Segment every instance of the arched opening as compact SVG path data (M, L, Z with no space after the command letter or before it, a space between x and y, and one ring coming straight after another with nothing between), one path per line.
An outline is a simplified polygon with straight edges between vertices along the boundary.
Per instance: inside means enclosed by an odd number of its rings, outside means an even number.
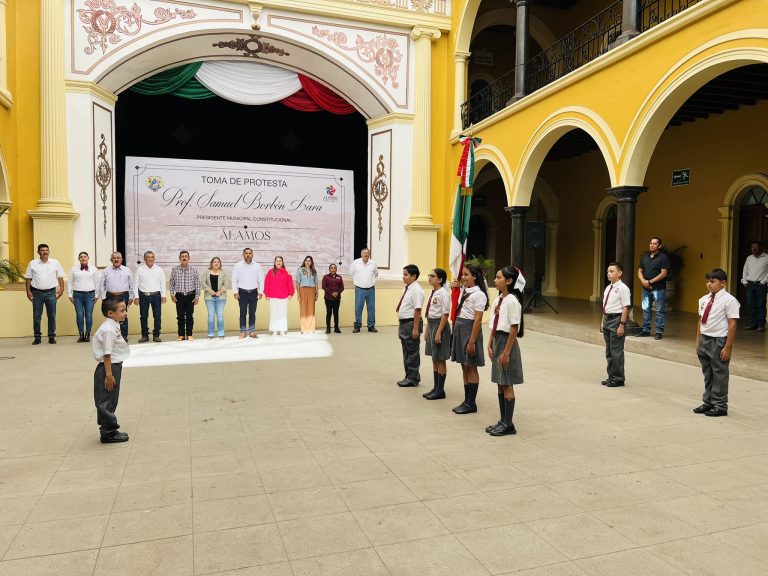
M768 189L762 185L751 185L742 191L738 209L738 235L734 244L737 248L737 271L742 272L747 257L749 256L752 243L759 242L764 248L768 242ZM737 294L740 302L747 302L745 287L739 281Z
M483 256L494 260L497 266L504 265L510 262L510 219L504 210L507 205L507 194L502 176L496 165L488 161L479 171L475 180L467 252L468 256Z

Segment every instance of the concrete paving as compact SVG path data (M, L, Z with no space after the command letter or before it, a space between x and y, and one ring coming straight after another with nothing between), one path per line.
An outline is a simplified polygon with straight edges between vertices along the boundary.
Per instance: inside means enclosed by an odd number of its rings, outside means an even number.
M0 415L0 576L51 575L216 575L241 576L516 574L530 576L767 575L768 571L768 385L739 375L731 378L729 417L709 418L690 413L700 400L703 379L697 367L628 352L626 388L605 389L603 348L530 330L522 342L526 384L517 387L516 436L490 438L482 429L498 418L495 388L489 383L489 367L482 368L478 414L457 416L449 410L462 399L459 368L449 364L448 400L429 402L420 398L426 387L398 389L402 367L395 327L383 327L379 333L292 336L281 345L292 352L283 355L269 336L250 341L255 359L269 345L280 359L125 368L118 416L130 443L100 445L92 401L93 362L89 345L62 338L57 345L30 346L30 339L0 340L2 377ZM331 351L305 360L296 350L319 348ZM422 382L431 381L430 365L422 363ZM189 343L204 348L208 341Z

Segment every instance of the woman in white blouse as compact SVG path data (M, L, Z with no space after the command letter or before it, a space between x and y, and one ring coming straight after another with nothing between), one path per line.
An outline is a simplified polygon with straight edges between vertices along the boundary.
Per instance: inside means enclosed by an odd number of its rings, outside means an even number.
M77 343L90 341L90 337L93 321L93 307L98 298L96 294L96 289L98 277L98 272L95 267L89 265L89 256L87 252L80 252L78 256L79 264L72 267L67 288L70 301L74 304L76 312L76 319L79 336Z

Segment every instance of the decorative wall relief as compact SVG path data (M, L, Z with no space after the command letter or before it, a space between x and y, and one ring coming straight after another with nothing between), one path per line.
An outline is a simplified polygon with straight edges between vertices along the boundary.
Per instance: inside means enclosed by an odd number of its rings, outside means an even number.
M92 173L93 190L92 195L93 217L93 233L94 251L92 258L96 267L104 267L110 265L110 257L116 246L115 217L114 164L113 111L97 102L92 102Z
M107 156L108 148L105 142L105 136L103 133L100 135L101 139L99 146L99 153L96 159L95 179L97 185L100 189L100 198L102 203L103 223L103 233L106 238L107 232L107 198L108 200L107 190L112 180L112 170Z
M378 239L381 240L382 233L384 229L382 222L382 214L384 207L384 203L388 199L389 193L385 171L385 166L383 161L384 155L379 155L376 167L376 176L373 180L371 187L371 194L373 199L376 204L376 211L378 215Z
M268 42L262 40L261 36L251 34L246 38L239 38L229 41L222 41L212 44L213 47L222 48L229 48L241 52L243 56L259 58L259 54L274 54L280 56L290 56L290 53L281 48L274 46Z
M392 178L392 161L393 133L392 129L384 129L370 134L369 157L370 164L369 171L370 193L368 205L368 228L369 232L368 245L371 249L379 268L388 270L390 266L392 247L392 214L393 192L391 188Z

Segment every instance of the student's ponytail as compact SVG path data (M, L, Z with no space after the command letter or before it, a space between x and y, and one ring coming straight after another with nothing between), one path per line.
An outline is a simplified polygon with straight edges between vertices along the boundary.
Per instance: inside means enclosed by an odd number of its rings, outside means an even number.
M512 280L512 282L509 286L509 292L517 298L520 303L522 309L524 306L524 295L520 285L524 286L524 278L522 278L522 273L519 268L512 266L506 266L501 269L502 276L508 280ZM524 337L524 315L521 309L521 317L517 335L518 339ZM522 279L522 283L518 281Z

